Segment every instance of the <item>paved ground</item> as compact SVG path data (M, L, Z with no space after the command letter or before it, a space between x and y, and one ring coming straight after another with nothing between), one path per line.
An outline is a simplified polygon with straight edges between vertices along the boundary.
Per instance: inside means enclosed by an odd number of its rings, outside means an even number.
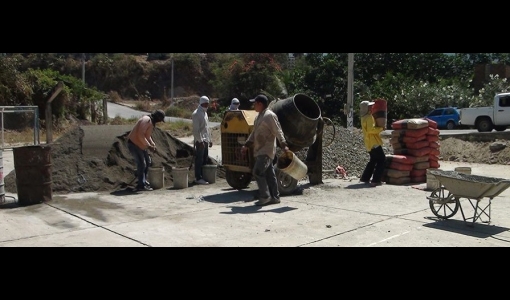
M0 203L0 247L143 247L257 247L264 246L287 247L444 247L451 246L474 247L506 247L510 245L510 188L494 198L490 207L491 223L482 223L489 219L484 216L475 223L465 222L460 210L449 220L439 220L431 211L427 197L432 192L423 190L424 184L417 187L388 185L372 188L358 184L356 180L328 179L321 185L312 186L306 181L300 182L297 194L283 197L280 204L263 207L255 206L251 196L256 188L254 181L247 190L234 190L221 178L213 184L205 186L190 185L183 190L168 186L151 192L129 193L120 191L108 193L77 193L53 196L51 201L28 206L18 206L16 194L5 193L5 203ZM471 167L473 174L502 178L510 178L510 172L506 165L485 165L445 162L441 162L441 169L452 170L458 167ZM14 169L12 150L6 149L3 153L3 174L7 174ZM474 210L468 199L462 198L460 206L466 217L474 216ZM221 162L221 146L214 145L210 150L210 156ZM479 204L485 208L490 200L484 197ZM183 142L190 143L190 139L183 138Z
M245 191L232 190L224 180L220 179L213 184L206 186L191 185L184 189L175 189L169 186L151 192L137 193L116 192L108 193L79 193L53 196L52 201L28 206L18 206L16 200L17 195L7 193L5 203L0 206L0 247L90 247L179 247L183 246L202 247L257 247L261 246L294 247L439 247L453 246L474 247L505 247L510 245L510 191L506 190L491 202L491 222L487 224L478 221L470 226L464 221L460 211L448 220L438 220L431 211L426 197L430 192L407 186L384 185L376 188L368 188L353 181L334 179L324 180L324 185L310 186L307 181L300 182L299 191L296 195L282 197L280 204L257 208L252 200L252 194L256 187L254 183ZM471 164L472 174L509 178L508 166ZM3 151L4 174L13 169L12 151ZM467 217L474 215L468 199L461 199L461 206ZM451 170L464 164L441 162L442 169ZM479 204L487 205L489 200L485 197Z

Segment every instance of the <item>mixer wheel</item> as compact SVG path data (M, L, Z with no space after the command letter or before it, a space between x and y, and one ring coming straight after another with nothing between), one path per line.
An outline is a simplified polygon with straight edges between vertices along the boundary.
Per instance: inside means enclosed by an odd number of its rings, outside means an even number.
M292 194L295 190L298 184L298 181L289 175L281 171L277 168L275 168L276 178L277 176L278 188L281 195L287 195Z
M238 190L246 188L250 184L253 175L250 173L235 171L229 170L227 169L225 173L227 183L233 188Z

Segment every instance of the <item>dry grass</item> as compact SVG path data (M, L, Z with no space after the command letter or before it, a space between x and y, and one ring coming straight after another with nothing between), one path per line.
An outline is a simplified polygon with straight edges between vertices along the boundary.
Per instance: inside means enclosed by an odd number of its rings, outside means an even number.
M172 136L177 137L182 137L192 135L192 125L190 122L182 121L174 121L176 122L171 122L157 123L157 127L164 131L168 131ZM109 124L114 125L133 125L137 122L138 118L125 119L118 117L113 118L115 119L111 119Z
M28 130L20 131L6 130L4 131L2 136L4 144L30 143L34 141L34 130L30 129L26 129Z
M25 146L34 144L34 130L30 128L21 131L13 130L5 130L0 135L0 142L3 142L0 147L7 148L17 146ZM181 137L190 136L192 133L192 125L190 122L180 121L175 122L158 123L157 127L168 132L175 137ZM138 119L124 119L117 117L110 120L109 124L114 125L134 125ZM52 138L54 142L57 139L62 136L71 129L79 125L67 125L65 129L55 130L52 131ZM45 129L39 129L39 139L40 143L46 143L47 138Z
M11 130L5 130L0 137L2 141L2 148L6 148L10 147L34 145L37 138L33 129L29 128L21 131ZM60 130L52 131L52 139L55 140L66 133L71 127L65 130ZM39 143L46 143L47 137L46 130L42 129L39 132Z

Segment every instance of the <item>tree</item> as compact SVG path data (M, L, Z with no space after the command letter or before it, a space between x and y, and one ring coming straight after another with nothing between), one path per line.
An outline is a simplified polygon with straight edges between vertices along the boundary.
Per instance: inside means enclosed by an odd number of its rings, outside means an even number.
M287 53L242 53L225 57L222 61L215 65L215 69L213 72L215 76L213 85L219 95L223 95L228 99L235 97L242 99L251 99L263 91L274 98L282 96L282 90L276 75L284 70L285 66L282 66L282 61L285 61Z
M0 105L7 106L16 106L21 105L23 106L32 105L31 99L32 87L23 74L19 70L21 62L23 59L20 55L14 56L0 56Z

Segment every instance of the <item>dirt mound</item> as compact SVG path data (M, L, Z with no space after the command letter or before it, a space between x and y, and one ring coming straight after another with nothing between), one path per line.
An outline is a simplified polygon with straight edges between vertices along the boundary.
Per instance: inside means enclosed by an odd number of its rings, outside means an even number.
M61 194L79 192L114 191L136 185L135 170L136 166L127 146L127 132L114 138L110 149L103 155L89 156L82 154L84 131L81 126L77 126L55 141L51 146L52 189L54 194ZM165 187L173 186L173 177L171 171L173 167L191 167L189 177L194 179L193 160L193 148L189 145L172 136L167 132L155 127L152 136L158 148L157 152L151 154L153 166L163 166L165 170ZM14 171L4 177L5 191L12 193L17 193L15 173ZM211 164L219 164L211 157L207 163ZM224 177L224 172L218 168L218 177Z
M441 160L473 163L492 164L499 164L510 165L510 147L507 146L508 140L497 140L493 142L472 142L454 138L447 138L440 140ZM504 145L503 149L495 151L491 150L491 145L498 142Z

